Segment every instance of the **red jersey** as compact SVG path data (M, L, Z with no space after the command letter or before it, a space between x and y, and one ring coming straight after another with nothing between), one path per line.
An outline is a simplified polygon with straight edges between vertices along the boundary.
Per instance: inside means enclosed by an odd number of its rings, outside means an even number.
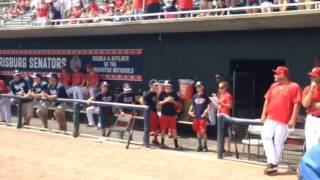
M158 0L147 0L146 4L149 5L153 4L157 4L161 2Z
M276 82L271 85L265 96L265 98L268 102L267 111L267 119L275 120L276 121L284 124L288 124L289 121L292 113L294 104L297 103L301 102L301 91L300 87L297 83L291 82L289 82L285 84L280 85L280 84Z
M133 3L133 9L136 10L141 10L143 7L143 0L134 0Z
M100 78L100 77L98 73L94 72L90 73L88 73L86 78L88 82L88 85L91 86L95 86L98 81L99 84Z
M316 102L320 102L320 87L316 88L316 89L313 94L311 103ZM312 108L311 106L306 109L307 114L310 114L319 116L320 114L320 109L318 108ZM312 87L308 86L303 90L303 97L308 96L306 95L310 92L310 88Z
M37 13L37 17L47 17L48 13L48 4L44 3L42 3L39 8Z
M124 0L115 0L115 9L119 9L123 6L124 2Z
M83 82L84 80L85 82L85 79L82 73L77 72L73 72L75 73L72 73L72 86L81 86Z
M232 105L232 101L233 102L231 94L228 92L226 92L222 94L219 97L219 101L224 104L228 104ZM231 115L231 109L223 107L220 107L218 111L219 113L223 113L227 115Z
M99 6L95 3L90 3L88 7L89 12L95 13L99 13Z
M6 85L4 81L2 80L0 80L0 94L5 94L9 93L9 90Z
M82 10L81 7L72 7L70 15L70 18L80 18L82 14Z
M70 73L68 73L64 72L66 73L60 73L59 79L60 83L64 86L70 86L71 81L71 77Z
M184 10L191 10L193 7L193 0L179 0L179 5L178 3L179 9Z

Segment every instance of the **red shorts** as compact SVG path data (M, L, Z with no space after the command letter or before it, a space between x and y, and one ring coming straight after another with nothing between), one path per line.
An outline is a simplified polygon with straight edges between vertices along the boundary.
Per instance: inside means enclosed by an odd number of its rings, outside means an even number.
M176 128L176 118L175 116L171 116L161 115L160 120L160 126L161 130L167 130L168 128L172 130L175 130Z
M150 111L150 131L153 132L157 131L159 128L159 118L156 112L152 111Z
M206 129L207 119L194 119L193 122L193 129L195 132L202 133L206 132Z

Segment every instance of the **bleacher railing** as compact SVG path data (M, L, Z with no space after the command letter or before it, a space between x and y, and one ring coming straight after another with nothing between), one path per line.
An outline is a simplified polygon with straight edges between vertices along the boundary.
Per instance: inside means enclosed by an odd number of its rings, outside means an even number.
M126 109L134 110L139 111L143 113L144 120L143 139L143 143L145 147L149 147L150 143L149 128L150 123L149 114L149 107L144 105L140 105L126 104L121 103L105 102L91 101L90 104L91 105L102 107L108 107ZM73 133L73 137L79 137L80 133L80 116L81 104L87 104L87 101L84 100L70 99L59 98L55 100L56 102L65 103L70 103L74 105L72 106L73 112L73 117L72 117L74 129ZM16 100L17 104L17 129L19 129L23 127L22 120L22 103L23 97L10 94L0 94L0 98L13 98Z

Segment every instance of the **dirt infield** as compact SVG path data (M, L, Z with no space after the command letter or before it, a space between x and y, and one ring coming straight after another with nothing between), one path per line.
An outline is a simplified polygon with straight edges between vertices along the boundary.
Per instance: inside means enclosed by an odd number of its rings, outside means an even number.
M81 139L73 139L71 136L42 133L38 131L17 130L10 128L0 127L0 179L21 179L25 180L48 179L124 179L128 180L137 179L177 179L181 180L190 179L194 180L217 179L235 179L246 178L246 180L281 179L296 179L295 175L290 175L284 168L277 176L270 177L262 175L263 167L261 166L224 160L217 160L214 153L193 153L179 152L167 150L149 149L133 146L128 150L125 149L123 144L107 143L100 143L88 141Z

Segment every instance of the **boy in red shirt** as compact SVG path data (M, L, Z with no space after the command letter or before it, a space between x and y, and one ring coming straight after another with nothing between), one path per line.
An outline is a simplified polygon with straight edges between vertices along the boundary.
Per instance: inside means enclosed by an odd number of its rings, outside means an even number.
M261 135L265 152L267 159L267 166L264 172L268 175L277 172L277 167L281 157L284 143L288 135L288 129L294 128L296 121L297 116L300 108L301 100L301 93L300 86L296 83L289 80L289 72L288 68L283 66L279 66L274 72L274 83L270 87L265 96L265 100L261 117L261 119L264 123L263 128Z
M100 82L100 77L98 73L94 71L92 66L91 64L87 64L86 67L87 72L86 83L89 93L90 97L95 97L95 95L97 91L98 86Z
M37 9L37 21L42 24L45 24L47 21L49 7L47 3L46 4L45 0L41 0L41 1Z
M3 121L7 123L7 124L11 122L11 105L10 100L11 99L7 98L0 97L0 121ZM6 85L4 81L0 79L0 94L7 94L9 93L9 89Z
M84 98L83 94L84 90L83 85L84 87L85 82L85 78L83 74L80 71L80 67L76 66L73 70L72 77L71 76L72 81L72 85L73 99L78 99L83 100Z
M89 3L86 9L87 9L88 15L88 17L92 17L91 18L99 16L99 7L96 3L95 0L89 0Z
M320 67L316 67L309 73L308 74L312 83L304 89L303 94L302 105L306 108L307 116L305 126L306 150L310 150L314 145L320 143Z

